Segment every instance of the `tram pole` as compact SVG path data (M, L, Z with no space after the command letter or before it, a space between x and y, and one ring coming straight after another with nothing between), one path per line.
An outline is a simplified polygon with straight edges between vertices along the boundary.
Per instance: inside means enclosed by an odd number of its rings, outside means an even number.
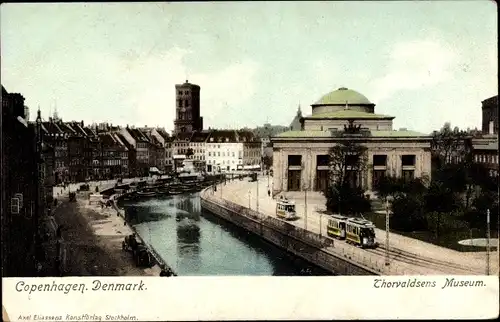
M387 198L386 201L386 219L385 226L386 234L385 249L386 247L385 256L385 264L386 266L390 265L389 260L389 204Z
M259 210L259 183L258 176L257 174L257 178L256 182L257 186L256 193L257 194L256 199L256 210L258 214Z
M490 211L491 210L487 209L487 242L486 249L487 247L486 260L486 275L490 275Z

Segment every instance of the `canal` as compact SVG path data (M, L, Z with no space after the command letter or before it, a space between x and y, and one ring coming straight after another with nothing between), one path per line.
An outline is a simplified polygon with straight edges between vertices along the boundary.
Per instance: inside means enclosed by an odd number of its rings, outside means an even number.
M256 236L201 209L199 193L194 193L151 199L147 199L136 201L120 201L120 206L124 208L127 221L134 226L145 242L151 244L163 259L179 276L232 275L241 275L288 276L303 275L307 271L311 275L326 275L327 272L300 259L291 255Z

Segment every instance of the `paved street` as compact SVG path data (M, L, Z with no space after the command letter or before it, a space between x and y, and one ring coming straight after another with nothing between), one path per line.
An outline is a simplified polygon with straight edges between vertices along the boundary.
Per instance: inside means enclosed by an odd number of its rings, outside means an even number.
M486 266L486 252L472 253L465 253L452 250L396 234L390 232L390 265L385 267L385 230L376 229L377 240L382 246L374 250L364 250L347 244L341 241L335 241L333 249L328 250L340 254L346 254L367 266L379 268L386 275L417 274L485 274ZM268 177L259 177L258 189L257 182L250 182L246 179L242 181L236 180L219 186L213 197L223 198L254 210L258 209L262 213L275 217L276 201L268 196ZM307 211L307 217L305 211L304 193L290 192L285 195L296 203L296 208L300 218L290 223L305 229L306 220L308 230L325 235L328 216L317 211L325 209L325 198L317 192L308 192ZM498 273L498 252L491 253L490 264L492 273ZM257 202L257 189L259 197Z
M121 217L116 216L116 211L109 208L102 209L98 206L88 205L87 193L77 193L77 202L68 202L68 191L75 191L80 184L74 184L64 189L58 187L54 188L54 192L62 204L55 210L55 220L62 228L62 235L66 251L65 275L70 276L125 276L158 275L157 271L153 269L141 269L136 267L130 254L121 250L121 243L124 236L131 233L130 227L124 225ZM91 191L95 191L95 185L99 186L99 191L114 186L115 181L91 183Z

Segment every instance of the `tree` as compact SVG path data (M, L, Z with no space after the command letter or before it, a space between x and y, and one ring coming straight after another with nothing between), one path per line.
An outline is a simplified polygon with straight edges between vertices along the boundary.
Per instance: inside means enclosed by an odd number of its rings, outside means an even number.
M432 135L431 148L433 157L437 160L437 167L439 168L448 163L456 163L461 161L466 156L470 155L471 151L471 144L470 135L465 131L461 130L457 127L451 129L450 123L445 123L440 131L434 131Z
M193 155L194 155L194 152L192 148L188 148L186 153L186 157L189 158Z
M359 127L350 122L349 126L345 127L345 131L340 133L340 142L331 148L329 152L329 181L325 195L327 199L327 208L331 211L343 214L355 214L365 212L371 210L371 204L365 196L360 180L367 167L367 148L358 142L355 138L362 134Z
M266 155L264 157L263 155L262 161L266 168L271 168L272 166L273 160L272 156Z
M359 176L362 173L366 170L367 162L367 147L352 141L346 140L341 142L330 149L329 154L329 159L330 181L336 183L340 187L344 187L347 183L351 183L351 186L358 182Z

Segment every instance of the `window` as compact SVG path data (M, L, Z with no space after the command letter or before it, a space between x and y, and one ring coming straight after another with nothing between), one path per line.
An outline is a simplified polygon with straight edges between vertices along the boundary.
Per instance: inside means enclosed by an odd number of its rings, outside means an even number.
M235 157L235 152L233 150L232 155L232 157Z
M416 159L415 155L402 155L402 166L415 166L415 159Z
M318 166L328 166L329 164L329 156L327 155L317 155L316 159L317 165Z
M387 155L373 155L373 166L386 166L387 164Z
M288 158L288 165L291 166L301 166L302 164L302 156L300 155L289 155Z
M403 170L402 173L402 177L404 181L404 182L408 182L414 179L414 170Z

